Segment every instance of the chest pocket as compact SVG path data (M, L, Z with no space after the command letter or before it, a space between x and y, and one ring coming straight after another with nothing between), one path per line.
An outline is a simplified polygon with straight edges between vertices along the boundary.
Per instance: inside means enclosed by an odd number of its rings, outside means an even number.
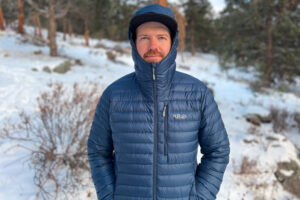
M199 109L195 109L196 105L195 106L196 101L173 101L164 102L163 113L163 124L164 146L163 148L164 156L167 156L167 161L170 163L184 163L189 162L193 160L197 152L198 144L198 135L200 124L200 118L201 114Z

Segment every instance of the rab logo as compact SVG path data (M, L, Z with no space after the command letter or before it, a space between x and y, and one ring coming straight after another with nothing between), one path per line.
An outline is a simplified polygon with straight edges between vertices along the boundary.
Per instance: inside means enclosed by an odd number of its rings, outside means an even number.
M178 119L186 119L187 117L187 115L185 114L173 114L173 118Z

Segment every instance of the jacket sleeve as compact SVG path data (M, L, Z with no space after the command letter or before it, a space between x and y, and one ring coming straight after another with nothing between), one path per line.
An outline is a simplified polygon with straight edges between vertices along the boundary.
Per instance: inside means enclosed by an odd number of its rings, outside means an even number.
M203 155L201 159L201 163L197 167L195 180L196 190L196 200L214 200L220 188L225 170L227 165L229 161L229 155L230 151L229 142L228 136L226 131L217 105L212 95L206 87L206 89L202 105L201 123L198 137L200 146L201 148L201 152Z
M114 181L115 177L113 165L113 146L112 137L109 120L109 101L106 96L105 92L104 92L98 103L95 114L87 144L88 154L88 158L90 166L92 178L94 183L97 194L98 200L113 200L114 185Z

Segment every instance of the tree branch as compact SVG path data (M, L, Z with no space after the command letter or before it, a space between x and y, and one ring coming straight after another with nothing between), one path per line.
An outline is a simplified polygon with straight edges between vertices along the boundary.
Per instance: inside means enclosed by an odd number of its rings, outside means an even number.
M55 19L58 19L64 17L68 12L71 6L71 0L68 0L68 2L66 8L66 9L55 15Z
M38 5L31 0L26 0L27 3L32 7L39 13L47 16L48 14L48 10L40 9Z

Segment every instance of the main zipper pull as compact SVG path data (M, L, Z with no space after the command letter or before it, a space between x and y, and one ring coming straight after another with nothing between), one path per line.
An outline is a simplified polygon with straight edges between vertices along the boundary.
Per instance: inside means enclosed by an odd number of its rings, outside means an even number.
M152 68L153 74L153 80L155 80L155 68L154 67Z
M166 115L166 106L165 104L163 111L163 117L167 116Z

